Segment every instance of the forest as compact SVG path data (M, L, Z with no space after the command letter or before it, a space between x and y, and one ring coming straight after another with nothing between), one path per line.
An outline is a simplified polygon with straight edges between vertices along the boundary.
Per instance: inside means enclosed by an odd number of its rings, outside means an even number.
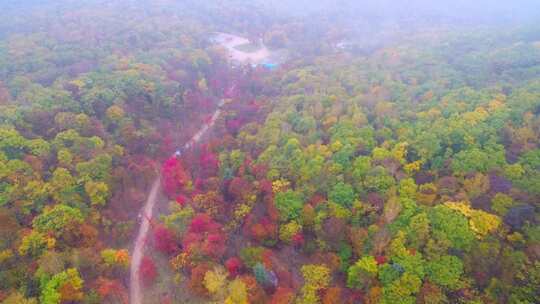
M431 304L442 303L485 304L535 304L540 299L540 25L516 20L471 24L471 19L437 15L393 16L391 20L338 9L325 15L322 11L285 14L281 7L269 8L267 1L61 0L0 3L0 304L141 304L145 303L304 304Z

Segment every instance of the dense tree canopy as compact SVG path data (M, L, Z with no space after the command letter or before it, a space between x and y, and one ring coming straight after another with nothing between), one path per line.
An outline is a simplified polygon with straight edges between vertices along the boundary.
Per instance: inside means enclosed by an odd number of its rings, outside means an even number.
M23 8L0 3L0 118L0 303L127 303L134 235L142 221L150 224L138 272L142 277L145 303L308 303L536 303L540 297L540 48L538 26L499 27L407 21L399 27L354 15L350 24L338 18L287 17L267 9L265 1L153 1L149 3L122 1L58 1L59 5L33 4ZM249 41L238 49L266 47L277 62L260 65L235 62L228 50L214 40L217 32L235 33ZM153 216L141 211L153 181L160 181Z

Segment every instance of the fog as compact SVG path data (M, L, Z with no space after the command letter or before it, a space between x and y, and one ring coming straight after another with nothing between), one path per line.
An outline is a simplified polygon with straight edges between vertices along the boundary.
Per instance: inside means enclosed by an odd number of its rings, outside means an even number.
M95 6L107 6L120 3L124 5L144 5L148 7L159 7L173 11L177 8L206 11L225 6L252 8L264 14L274 14L291 17L323 16L353 20L366 17L387 20L395 20L417 18L449 18L459 21L475 21L475 23L530 22L538 21L540 14L540 2L535 0L517 0L513 1L479 0L474 1L464 0L343 0L276 0L262 1L238 0L200 1L188 0L180 1L158 0L120 0L116 1L96 0L77 1L73 0L4 0L0 5L1 10L16 12L38 7L53 9L73 7ZM333 20L338 22L344 20Z
M72 303L177 304L223 303L232 304L291 304L538 303L540 275L540 0L28 0L0 0L0 304Z
M186 15L197 16L199 21L226 31L247 32L261 32L285 23L293 23L297 20L307 26L303 30L308 37L315 37L322 31L326 31L330 28L340 31L348 37L359 35L375 44L382 40L401 38L411 32L429 31L435 28L460 28L467 30L498 27L504 30L515 27L537 26L540 16L540 1L532 0L501 1L491 0L470 1L466 0L444 0L440 1L426 0L365 0L361 1L345 0L301 0L293 1L277 0L265 1L231 0L209 1L187 0L180 1L166 0L118 0L114 1L100 0L77 1L73 0L4 0L0 5L0 14L3 18L0 22L0 35L5 35L9 32L22 32L34 30L38 27L47 27L55 24L54 16L61 19L70 16L67 12L76 9L105 9L111 17L115 14L122 19L122 12L127 9L138 13L141 18L157 13L181 16ZM235 12L231 15L223 15L224 11ZM30 16L33 22L27 22Z
M301 15L307 15L312 13L327 12L330 14L333 12L347 12L352 15L358 15L379 16L383 18L409 17L416 16L430 16L453 17L459 19L464 19L477 17L480 19L501 20L518 18L531 18L538 17L540 9L540 2L532 0L505 1L487 0L467 1L469 0L411 0L407 1L393 0L367 1L352 1L348 0L328 1L324 0L314 1L298 0L300 1L267 1L266 4L268 8L275 7L279 9L283 12L290 12Z

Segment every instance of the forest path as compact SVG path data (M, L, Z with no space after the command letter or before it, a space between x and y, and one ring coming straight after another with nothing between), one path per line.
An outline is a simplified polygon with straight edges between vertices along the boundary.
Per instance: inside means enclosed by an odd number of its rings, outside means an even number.
M144 247L146 238L150 228L150 221L152 217L153 209L157 201L157 197L160 189L160 185L161 181L159 176L153 183L147 200L143 208L142 214L145 216L141 218L141 223L135 243L130 266L130 303L134 304L138 304L142 303L141 280L138 272L144 253Z
M150 230L154 207L158 200L158 195L161 189L161 178L157 177L153 183L146 202L141 213L141 222L135 242L130 265L130 283L129 287L130 297L130 304L142 304L143 298L141 286L141 279L139 271L140 265L143 258L147 238ZM215 122L221 113L221 108L226 101L222 99L218 104L218 108L214 112L209 121L203 124L197 133L180 149L176 151L173 157L180 157L182 151L190 148L201 140L202 136L215 124Z

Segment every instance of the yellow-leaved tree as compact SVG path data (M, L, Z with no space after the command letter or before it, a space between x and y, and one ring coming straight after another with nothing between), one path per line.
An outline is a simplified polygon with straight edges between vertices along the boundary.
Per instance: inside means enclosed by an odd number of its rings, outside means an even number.
M304 285L301 291L301 297L298 298L296 302L298 304L314 304L321 303L319 295L319 291L329 286L330 281L331 277L329 268L323 265L304 265L301 269L302 274L304 279Z
M476 235L477 237L481 238L494 231L500 226L502 220L498 216L485 212L481 210L473 209L468 202L446 202L444 205L451 209L455 210L461 213L469 219L469 225L471 229Z
M223 267L217 266L214 269L207 271L204 277L204 281L203 282L205 287L212 296L216 298L224 298L226 290L227 280L227 275L226 271Z
M229 293L224 303L225 304L247 304L249 303L247 289L245 283L239 279L236 279L229 283L228 290Z

